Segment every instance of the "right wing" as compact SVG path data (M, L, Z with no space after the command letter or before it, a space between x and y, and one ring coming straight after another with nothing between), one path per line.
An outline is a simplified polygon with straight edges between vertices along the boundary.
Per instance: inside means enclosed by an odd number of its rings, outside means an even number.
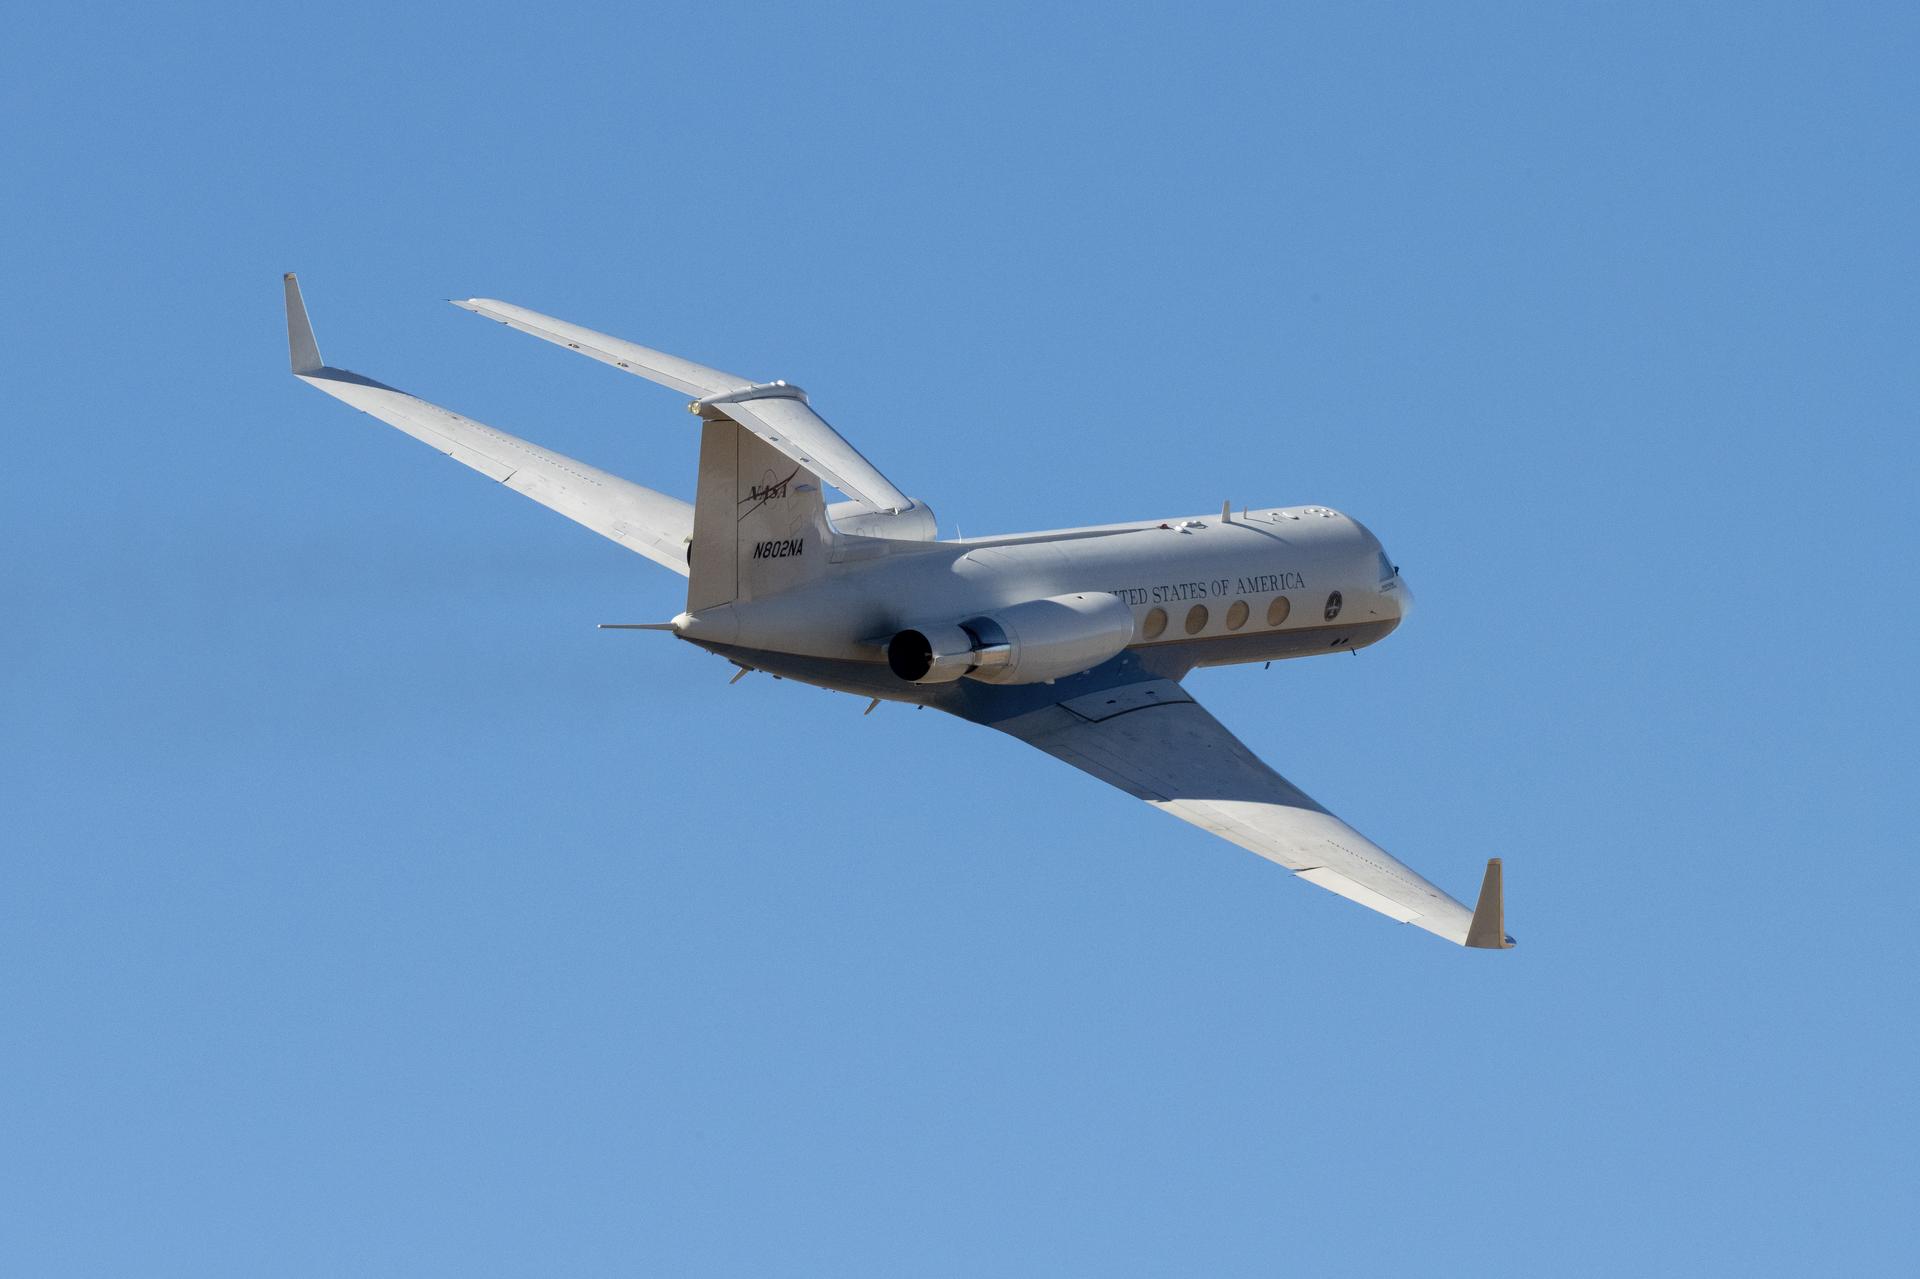
M494 480L684 576L688 574L687 549L694 523L691 505L492 428L378 382L322 363L295 275L284 276L292 371L301 381L391 425Z
M804 391L783 382L760 383L495 299L454 300L453 305L697 398L693 409L726 417L874 511L903 512L916 505L811 407Z
M1464 946L1503 949L1513 944L1503 927L1499 862L1490 863L1477 910L1470 910L1366 838L1263 763L1174 681L1150 678L1116 659L1116 664L1060 683L1041 704L1010 689L971 690L957 713L1020 739L1170 814L1278 863L1301 879L1388 916Z

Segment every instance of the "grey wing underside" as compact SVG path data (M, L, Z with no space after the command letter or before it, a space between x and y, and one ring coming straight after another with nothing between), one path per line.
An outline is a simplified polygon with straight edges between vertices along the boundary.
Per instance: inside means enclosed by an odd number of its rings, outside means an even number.
M1471 910L1380 848L1267 766L1173 680L1137 678L1087 693L1079 690L1098 680L1061 681L1065 699L996 719L992 694L975 699L961 714L1023 741L1166 812L1281 865L1304 880L1378 912L1462 945L1498 949L1512 944L1502 926L1499 864L1490 864L1478 911Z
M395 427L452 458L584 526L684 576L688 574L687 547L694 526L692 505L468 418L361 375L323 365L295 276L284 277L293 372L301 381Z

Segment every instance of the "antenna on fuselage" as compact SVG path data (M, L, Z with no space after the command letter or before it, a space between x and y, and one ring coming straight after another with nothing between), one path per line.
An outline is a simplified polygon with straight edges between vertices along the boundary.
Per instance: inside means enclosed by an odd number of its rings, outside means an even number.
M1222 519L1222 523L1232 523L1231 510L1231 501L1223 502Z

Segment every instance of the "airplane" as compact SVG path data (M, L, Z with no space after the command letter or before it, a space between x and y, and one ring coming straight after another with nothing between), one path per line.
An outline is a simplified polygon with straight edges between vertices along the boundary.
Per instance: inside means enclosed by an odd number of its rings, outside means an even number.
M939 540L932 510L896 487L785 381L757 382L490 298L455 300L454 305L692 397L688 409L702 421L695 498L691 505L322 361L295 274L283 282L293 375L687 579L686 609L667 622L611 625L668 633L729 660L740 677L754 670L872 699L930 707L1007 734L1191 824L1271 860L1311 884L1466 948L1506 950L1502 860L1490 859L1471 910L1356 831L1263 763L1181 686L1193 668L1351 652L1387 637L1409 612L1411 592L1376 537L1357 520L1325 506L1290 506L987 537Z

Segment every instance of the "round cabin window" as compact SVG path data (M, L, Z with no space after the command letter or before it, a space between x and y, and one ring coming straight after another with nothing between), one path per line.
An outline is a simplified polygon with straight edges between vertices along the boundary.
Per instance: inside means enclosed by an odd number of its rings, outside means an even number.
M1165 632L1168 622L1168 617L1164 608L1154 607L1145 615L1142 625L1142 633L1144 638L1149 640L1156 639Z
M1271 627L1278 627L1286 621L1290 612L1290 600L1284 595L1275 598L1267 608L1267 624Z
M1185 622L1185 630L1187 634L1192 635L1199 633L1207 624L1209 616L1208 609L1203 605L1196 605L1188 612Z
M1249 615L1249 605L1243 600L1238 600L1232 604L1226 616L1226 626L1231 631L1238 631L1246 622Z

